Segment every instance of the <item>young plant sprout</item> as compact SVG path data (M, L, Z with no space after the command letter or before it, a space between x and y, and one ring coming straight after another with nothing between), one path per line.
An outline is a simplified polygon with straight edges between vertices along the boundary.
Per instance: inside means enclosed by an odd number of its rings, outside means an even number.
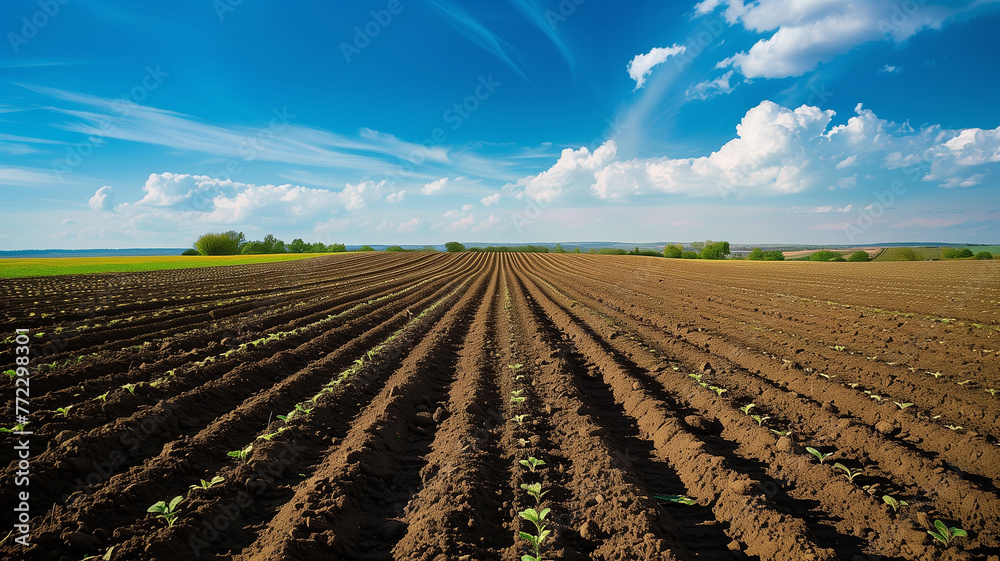
M183 496L175 496L169 503L169 504L164 501L159 501L147 509L147 512L156 513L158 518L163 518L169 527L173 526L179 514L176 506L183 501Z
M697 502L693 499L684 495L655 495L654 498L657 499L672 502L672 503L688 505L690 506L697 505Z
M807 452L818 458L820 463L823 464L825 460L829 457L833 455L833 453L822 453L816 449L808 446L804 448Z
M772 417L767 416L753 415L750 417L755 421L756 421L759 426L763 426L764 422L765 422L771 418Z
M903 402L893 401L893 402L899 409L904 410L909 407L914 405L914 403L908 402Z
M720 396L724 393L728 391L727 389L721 387L715 386L711 386L708 388L714 391Z
M530 457L526 460L520 460L519 463L523 466L529 469L530 472L535 473L537 468L546 465L546 461L538 459L534 457Z
M226 456L242 461L246 461L249 455L252 450L253 446L252 444L241 450L232 451L228 452Z
M520 414L514 416L513 419L518 425L522 425L524 420L530 415L526 414Z
M8 377L12 380L17 376L16 371L16 370L11 369L3 371L5 372L3 373L9 376Z
M898 509L903 506L908 506L908 503L904 500L899 500L889 495L883 495L882 500L893 509L894 512L898 512Z
M517 370L521 369L523 366L522 364L518 363L514 364L508 365L509 368L516 371Z
M544 540L551 534L544 522L546 517L551 510L547 508L537 512L534 508L529 508L519 513L520 517L532 523L535 527L535 533L534 535L521 531L519 537L529 542L532 546L534 556L528 555L522 556L522 561L541 561L540 551Z
M702 376L702 374L693 373L688 375L690 376L688 377L694 378L696 381L701 382Z
M526 399L526 397L520 396L513 396L509 399L513 405L519 405L523 403Z
M969 535L965 530L958 527L948 527L946 524L939 520L935 520L934 525L937 531L928 530L927 533L931 535L934 539L940 542L947 548L956 537L966 537Z
M93 399L95 400L99 400L103 402L106 402L107 398L109 392L106 392L102 394Z
M536 506L540 503L543 496L547 494L550 490L542 490L541 483L536 483L532 484L521 484L521 488L529 493L536 501Z
M844 472L844 476L849 482L853 483L855 478L862 473L863 469L853 469L849 468L843 464L838 462L833 465L834 469L839 469Z
M137 384L133 383L128 383L121 386L122 388L127 390L129 393L134 395L135 388L137 387Z
M112 557L111 557L115 546L111 546L102 556L92 555L84 557L81 561L88 561L96 559L99 559L103 561L110 561Z
M58 414L62 415L63 417L67 417L69 412L73 407L74 406L70 405L69 406L57 408L55 411Z
M755 403L751 403L740 407L740 411L744 413L745 415L749 415L750 410L751 410L755 407Z
M191 485L190 488L195 489L208 489L216 484L221 483L226 479L220 476L215 476L209 481L202 479L200 480L200 484Z
M281 427L274 432L270 433L266 433L258 436L257 439L263 439L269 442L271 439L287 429L287 427Z

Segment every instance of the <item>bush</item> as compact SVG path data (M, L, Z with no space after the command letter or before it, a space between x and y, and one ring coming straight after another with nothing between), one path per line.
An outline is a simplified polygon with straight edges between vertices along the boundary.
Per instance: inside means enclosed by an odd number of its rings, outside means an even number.
M684 259L699 259L700 257L699 253L695 251L683 251L681 257Z
M662 254L660 252L652 250L642 250L637 247L628 253L630 255L645 256L658 257L662 257Z
M973 252L968 248L964 248L960 249L956 248L942 248L942 257L946 259L954 259L969 258L974 257Z
M981 251L983 252L976 253L974 257L978 260L989 260L994 258L992 253L985 251Z
M194 245L198 252L203 255L233 255L237 254L239 247L238 242L225 234L219 233L207 233L198 238Z
M863 251L858 251L853 253L846 259L850 262L866 262L870 261L870 257L867 252Z
M764 251L759 248L755 248L747 255L746 259L751 260L776 261L783 261L785 258L783 253L779 250L772 250Z
M553 253L557 253L561 254L563 253L567 253L565 249L559 244L557 243L553 251Z
M834 260L839 257L843 258L841 255L835 252L827 250L823 250L815 253L809 256L809 261L830 261Z
M899 248L895 254L896 260L903 261L916 261L923 260L923 257L919 254L915 252L912 248Z
M333 253L341 253L346 252L346 246L341 243L334 243L326 246L326 251Z
M730 244L726 241L719 242L713 242L711 243L707 242L701 252L701 258L706 259L719 260L723 259L730 254Z
M400 246L396 245L392 246L388 246L385 250L385 252L389 253L398 252L405 252L409 251L405 249Z
M466 251L466 247L461 243L456 241L446 242L445 247L447 252L462 252Z
M597 251L598 254L607 255L626 255L627 253L624 249L608 248L602 248Z
M356 250L358 252L372 252L376 251L369 245L363 245Z
M663 256L669 258L681 258L683 251L683 247L679 244L668 244L664 249Z
M265 245L259 241L252 241L244 244L240 249L240 254L247 255L252 255L270 253Z
M193 249L188 249L184 251L181 255L183 256L200 255L200 253L198 250L191 248Z

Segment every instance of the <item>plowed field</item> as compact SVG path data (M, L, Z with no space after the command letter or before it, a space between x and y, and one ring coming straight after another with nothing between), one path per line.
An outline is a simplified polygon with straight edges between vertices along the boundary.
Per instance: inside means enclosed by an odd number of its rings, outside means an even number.
M344 254L293 262L185 270L1 280L4 322L11 328L30 328L30 548L6 540L0 548L2 559L78 559L112 550L109 559L216 560L517 560L532 550L518 532L535 533L520 513L537 502L523 486L540 482L549 535L540 546L542 559L871 560L994 559L1000 547L1000 349L1000 262L799 263L709 262L590 255L412 254ZM0 522L12 529L17 499L15 436L3 435ZM173 528L146 510L155 502L183 496ZM969 532L946 547L927 534L936 519ZM3 379L2 425L13 425L15 380ZM3 365L14 365L14 344L0 346ZM545 461L533 472L519 462L530 457ZM224 479L206 489L196 485L217 476Z

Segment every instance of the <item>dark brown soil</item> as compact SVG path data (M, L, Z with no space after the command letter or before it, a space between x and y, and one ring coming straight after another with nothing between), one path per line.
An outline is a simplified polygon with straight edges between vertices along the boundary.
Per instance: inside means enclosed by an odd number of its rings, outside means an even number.
M7 324L31 329L31 545L26 549L9 539L0 545L2 559L77 560L113 549L110 559L325 560L518 560L531 549L517 533L533 527L517 514L530 507L549 508L543 559L998 560L1000 499L1000 376L1000 265L987 262L857 264L708 262L588 255L354 254L292 262L174 271L1 280ZM14 437L3 435L0 522L11 529L16 500ZM945 548L925 532L938 519L970 532ZM151 504L183 495L174 527L146 512ZM539 483L546 492L539 503L521 486ZM15 417L13 398L0 403L5 420ZM534 473L518 463L530 457L545 461ZM0 349L4 364L14 363L12 342ZM208 489L191 487L216 475L225 479ZM805 447L833 454L821 464ZM893 511L883 495L909 503ZM15 384L4 376L0 383L12 397ZM252 446L242 461L227 454ZM657 498L685 496L693 505Z

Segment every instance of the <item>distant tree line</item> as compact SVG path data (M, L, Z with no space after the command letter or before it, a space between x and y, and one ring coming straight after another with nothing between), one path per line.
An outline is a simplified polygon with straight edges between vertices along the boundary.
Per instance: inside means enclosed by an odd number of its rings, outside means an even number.
M243 233L231 230L226 232L204 234L195 241L193 249L186 250L183 255L247 255L293 253L333 253L346 251L345 245L339 243L325 244L321 242L309 243L297 238L288 244L271 234L266 235L263 240L247 241ZM361 250L367 247L370 252L374 250L365 245Z
M663 256L669 258L698 259L719 260L724 259L731 254L730 243L726 241L713 242L712 240L707 240L703 242L691 242L692 251L685 251L681 244L668 244L664 249Z

